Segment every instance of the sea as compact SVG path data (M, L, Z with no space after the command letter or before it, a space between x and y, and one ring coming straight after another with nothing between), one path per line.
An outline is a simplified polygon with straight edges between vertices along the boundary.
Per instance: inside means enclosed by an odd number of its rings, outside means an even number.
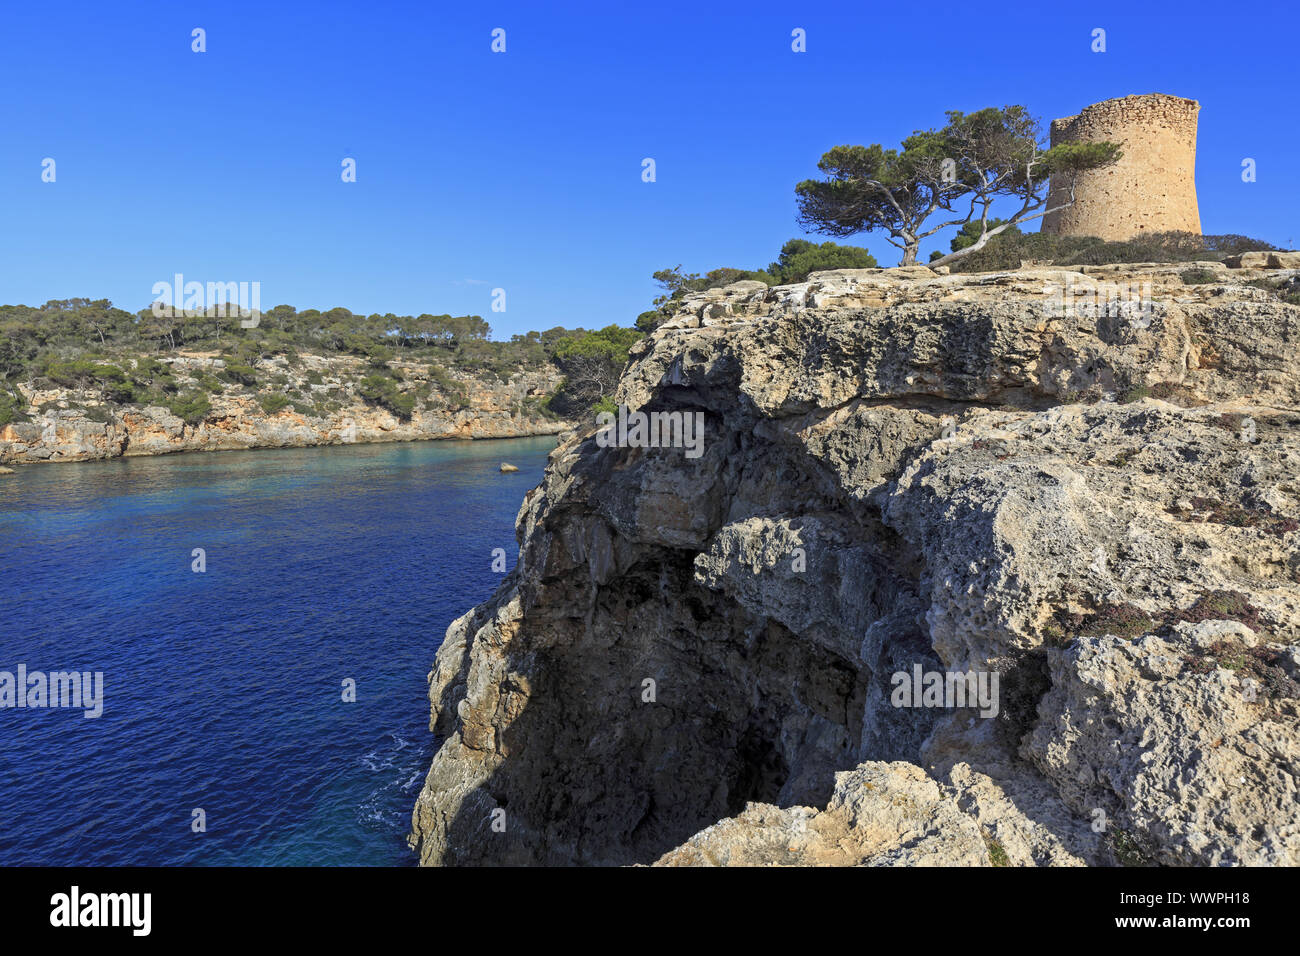
M25 467L0 479L0 673L78 673L102 675L102 715L88 718L89 707L0 707L0 865L414 865L406 840L412 810L437 743L428 728L427 673L448 624L492 593L517 557L514 523L524 497L540 480L554 437L183 454ZM502 474L502 461L520 469Z

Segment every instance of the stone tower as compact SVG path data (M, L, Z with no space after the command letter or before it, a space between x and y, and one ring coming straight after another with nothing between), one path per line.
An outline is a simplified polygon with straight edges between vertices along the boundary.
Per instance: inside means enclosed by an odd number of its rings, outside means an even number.
M1194 178L1198 101L1163 94L1125 96L1093 104L1076 115L1052 121L1050 129L1051 145L1066 142L1112 141L1120 145L1124 156L1111 166L1078 174L1073 205L1043 217L1042 232L1071 236L1094 236L1109 240L1126 240L1144 232L1185 231L1200 234L1201 230ZM1068 188L1052 179L1047 209L1068 200Z

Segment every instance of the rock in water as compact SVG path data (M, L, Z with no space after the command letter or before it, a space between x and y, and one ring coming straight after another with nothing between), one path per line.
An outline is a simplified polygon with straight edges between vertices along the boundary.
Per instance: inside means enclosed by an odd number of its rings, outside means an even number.
M452 623L429 674L433 730L443 738L414 811L412 840L423 864L1109 864L1300 864L1300 312L1232 279L1184 286L1179 263L944 275L848 269L769 289L739 285L685 296L676 315L634 348L615 400L633 410L704 414L702 454L675 447L602 447L592 426L563 440L519 514L519 564L490 600Z
M518 467L508 463L502 462L499 471L503 473L512 472L518 472Z

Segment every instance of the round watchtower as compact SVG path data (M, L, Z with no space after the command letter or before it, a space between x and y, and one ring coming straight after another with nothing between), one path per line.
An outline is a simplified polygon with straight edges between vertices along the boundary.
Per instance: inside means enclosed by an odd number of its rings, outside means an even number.
M1071 236L1094 236L1109 240L1125 240L1145 232L1182 231L1202 233L1194 180L1198 101L1162 94L1125 96L1093 104L1076 115L1052 121L1050 129L1050 143L1110 141L1119 144L1124 155L1110 166L1077 174L1074 204L1048 214L1042 221L1042 232ZM1047 209L1069 202L1068 185L1052 178Z

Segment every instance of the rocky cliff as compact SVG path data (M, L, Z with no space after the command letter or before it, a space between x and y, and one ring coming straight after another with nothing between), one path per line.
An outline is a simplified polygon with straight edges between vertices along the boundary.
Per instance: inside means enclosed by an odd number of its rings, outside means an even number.
M441 742L414 811L411 841L423 864L1036 864L1300 864L1300 311L1267 288L1296 280L1293 273L1203 263L1188 265L1026 269L1004 274L938 275L925 268L828 272L784 288L744 283L686 298L679 314L634 349L617 398L632 410L704 414L704 454L691 458L681 448L603 447L591 427L562 442L519 514L520 561L492 598L450 626L429 676L433 728ZM956 673L996 688L993 708L928 690Z
M392 363L407 390L423 395L410 417L400 417L358 395L357 383L368 370L364 360L340 356L303 355L294 365L282 357L257 361L257 370L269 383L258 388L231 387L210 397L211 408L200 421L187 422L162 406L117 404L86 390L23 388L27 406L36 410L23 420L0 427L0 463L60 462L163 454L182 451L208 451L434 439L501 438L556 434L572 426L541 412L540 399L554 391L561 378L558 370L522 371L505 380L461 374L434 384L429 366L418 363ZM227 363L215 354L182 354L164 359L170 373L185 387L213 381ZM294 400L283 408L269 412L259 399L269 395L286 395ZM438 384L458 389L455 404L439 399Z

